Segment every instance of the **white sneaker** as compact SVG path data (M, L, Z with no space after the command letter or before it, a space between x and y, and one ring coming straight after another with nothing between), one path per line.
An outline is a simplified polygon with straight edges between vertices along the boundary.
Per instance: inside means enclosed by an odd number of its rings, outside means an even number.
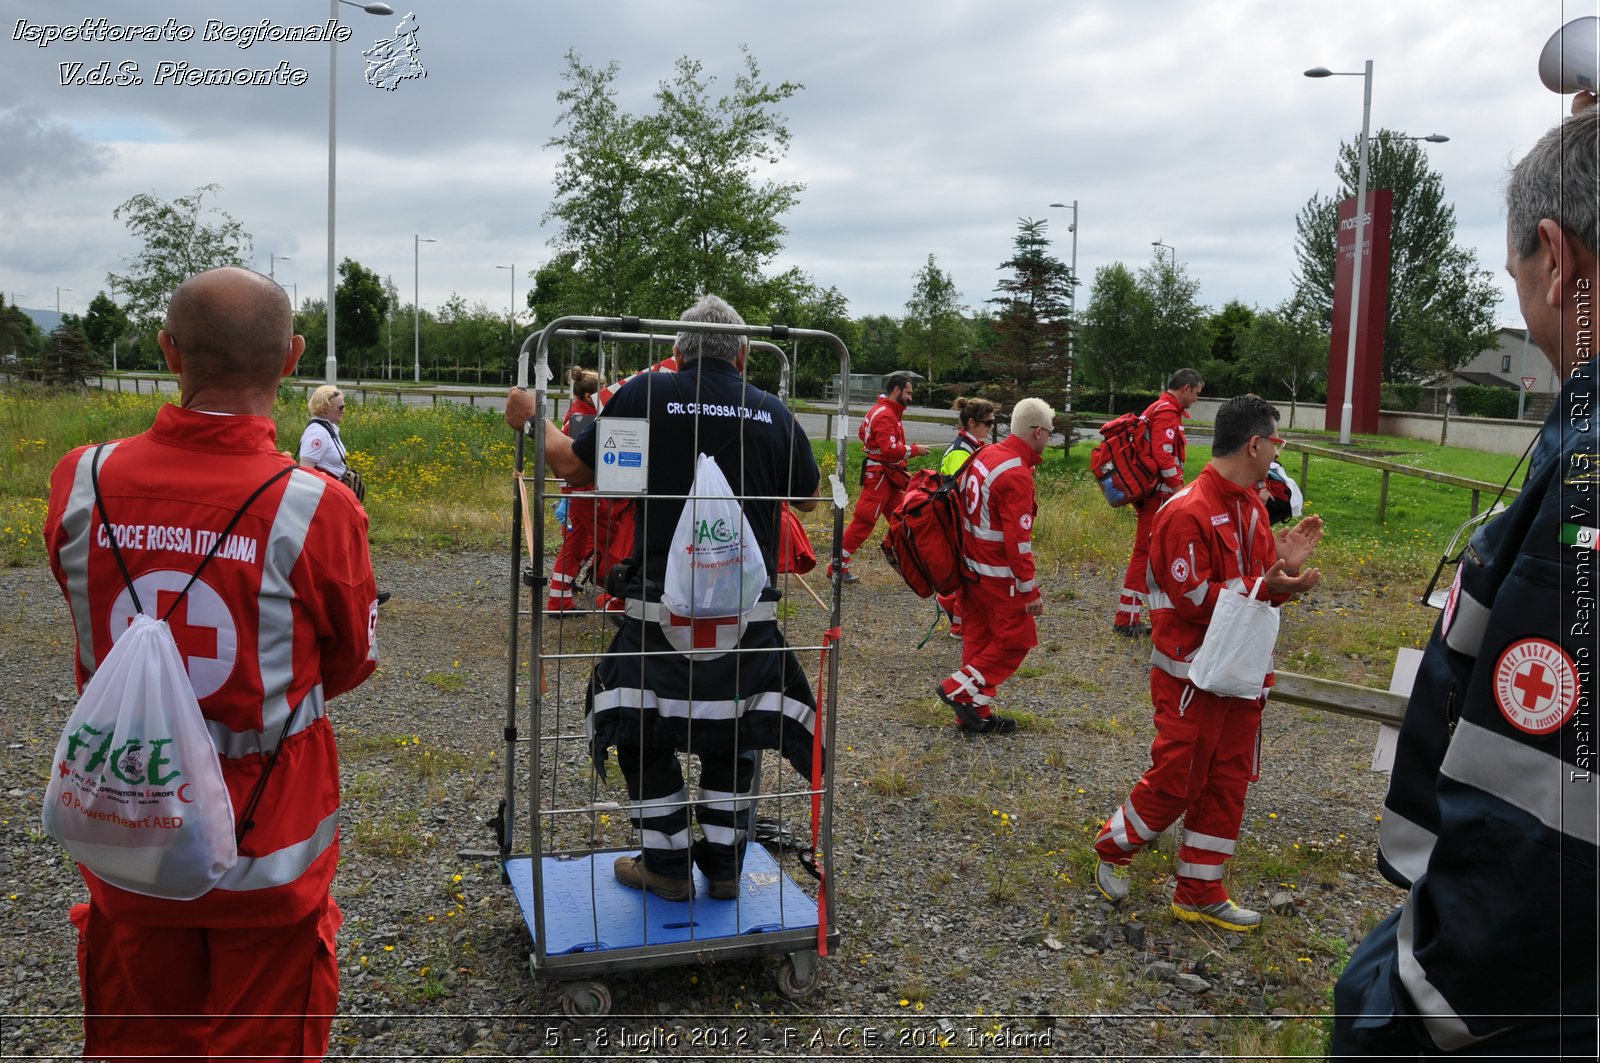
M1103 860L1098 863L1095 879L1097 887L1104 897L1115 905L1119 905L1128 897L1130 890L1129 869L1127 865L1112 864Z
M1182 904L1174 901L1171 906L1172 913L1186 922L1207 923L1229 930L1247 932L1254 929L1262 923L1262 916L1258 912L1243 908L1230 899L1202 906Z

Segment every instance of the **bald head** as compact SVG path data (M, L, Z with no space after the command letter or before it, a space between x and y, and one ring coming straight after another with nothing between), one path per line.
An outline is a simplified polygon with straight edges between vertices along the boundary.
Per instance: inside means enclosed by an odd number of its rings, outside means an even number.
M183 282L171 298L165 324L163 347L172 343L180 357L185 392L261 392L276 389L294 341L292 311L285 291L270 278L238 267L226 267L203 272Z

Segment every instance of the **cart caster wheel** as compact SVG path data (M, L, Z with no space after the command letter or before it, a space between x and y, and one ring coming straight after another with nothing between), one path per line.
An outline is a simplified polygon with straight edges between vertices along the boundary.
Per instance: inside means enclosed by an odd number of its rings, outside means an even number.
M782 996L791 1001L802 1001L813 993L821 983L821 972L816 952L788 954L781 960L777 973L777 989Z
M561 1005L564 1015L573 1018L600 1017L609 1014L612 1006L612 998L604 983L597 981L563 983L561 990Z

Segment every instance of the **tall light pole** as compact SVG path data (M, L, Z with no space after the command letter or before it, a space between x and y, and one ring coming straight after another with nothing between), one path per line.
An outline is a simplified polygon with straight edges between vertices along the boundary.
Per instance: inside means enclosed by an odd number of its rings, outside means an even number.
M337 34L330 35L328 149L328 186L326 335L325 383L332 384L336 383L337 367L335 336L335 299L337 278L335 270L336 162L337 66ZM388 4L375 2L362 4L351 0L330 0L329 21L337 21L339 4L344 3L375 15L391 15L395 12Z
M1355 219L1349 330L1340 426L1340 444L1350 445L1353 414L1353 394L1360 305L1362 266L1364 257L1370 137L1370 116L1372 93L1373 60L1366 60L1363 73L1332 71L1324 67L1314 67L1303 72L1306 77L1319 78L1334 76L1362 76L1364 80L1363 118L1359 154L1357 201Z
M1363 117L1360 138L1357 197L1355 218L1349 330L1340 425L1340 444L1350 444L1353 418L1353 397L1363 264L1365 257L1365 238L1370 149L1370 116L1372 96L1373 61L1366 60L1362 72L1347 71L1341 72L1318 66L1304 71L1304 77L1323 78L1334 76L1361 76L1364 82ZM1419 139L1435 143L1445 142L1450 138L1437 134L1424 137L1407 137L1402 139Z
M1069 232L1072 236L1071 269L1072 285L1069 291L1069 310L1068 355L1066 370L1066 393L1064 401L1064 412L1071 413L1072 407L1072 383L1075 360L1075 335L1076 331L1075 296L1078 280L1076 268L1078 221L1078 202L1075 198L1070 205L1073 219L1069 226ZM1049 204L1054 208L1066 208L1068 204L1058 202Z
M117 348L118 334L113 333L113 372L117 372L118 368L117 364L118 360ZM111 301L115 306L116 286L114 278L108 278L109 285L111 290ZM1519 421L1521 418L1521 407L1519 401ZM1526 353L1524 350L1524 367L1526 364Z
M59 317L61 310L61 301L60 296L63 291L71 292L72 288L66 288L58 285L56 288L56 311Z
M1153 247L1164 248L1171 253L1170 259L1172 267L1175 268L1176 260L1176 251L1174 246L1165 243L1160 239L1151 242Z
M280 260L288 262L293 260L287 256L277 256L273 253L269 253L269 279L275 280L275 263Z
M438 242L430 238L422 238L414 233L414 383L420 383L420 329L419 274L419 250L421 242Z
M508 320L512 342L515 343L515 302L516 298L515 267L514 263L510 265L497 265L496 268L509 270L511 275L511 302L509 307Z

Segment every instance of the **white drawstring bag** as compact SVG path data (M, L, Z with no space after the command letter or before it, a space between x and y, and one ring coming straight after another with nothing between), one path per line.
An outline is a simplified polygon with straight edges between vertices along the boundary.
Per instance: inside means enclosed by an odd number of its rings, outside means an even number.
M135 615L88 682L58 742L42 814L44 828L73 858L106 882L142 895L186 901L206 894L237 861L234 815L218 758L168 623L140 613Z
M755 604L767 581L764 556L752 530L719 465L702 452L697 458L694 481L674 533L664 576L662 601L671 613L690 618L726 617L744 614Z
M1187 679L1196 687L1221 697L1260 698L1267 674L1272 671L1272 657L1280 625L1279 610L1269 602L1257 597L1265 577L1258 577L1249 596L1226 590L1219 595L1201 647L1190 666Z

